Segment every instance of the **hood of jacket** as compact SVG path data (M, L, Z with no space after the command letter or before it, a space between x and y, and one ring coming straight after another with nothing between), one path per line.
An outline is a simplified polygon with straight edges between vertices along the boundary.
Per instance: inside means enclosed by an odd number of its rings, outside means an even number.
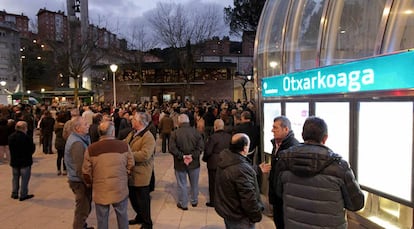
M319 173L335 161L341 161L341 155L336 154L327 147L321 144L307 143L302 143L280 152L279 159L282 163L281 164L282 168L279 169L284 170L289 170L298 176L303 177L310 177L315 175Z

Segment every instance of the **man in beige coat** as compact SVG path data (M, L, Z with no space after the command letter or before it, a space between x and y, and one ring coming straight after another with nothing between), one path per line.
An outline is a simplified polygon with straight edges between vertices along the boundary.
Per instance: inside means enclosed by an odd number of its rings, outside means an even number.
M136 213L135 218L129 221L129 225L142 224L141 229L152 229L153 224L151 219L150 200L150 181L154 165L154 154L156 143L154 137L149 130L149 125L151 118L149 115L143 112L138 112L133 116L132 123L133 131L127 136L125 140L129 145L131 149L135 162L129 182L129 196L131 204Z
M98 131L100 136L100 140L90 145L85 152L82 170L85 182L89 185L92 185L93 197L95 205L97 220L99 229L108 229L108 218L110 205L112 205L116 214L119 229L128 229L128 216L127 212L128 206L128 177L134 164L134 160L128 144L123 141L115 139L115 128L113 123L109 121L103 121L98 127Z

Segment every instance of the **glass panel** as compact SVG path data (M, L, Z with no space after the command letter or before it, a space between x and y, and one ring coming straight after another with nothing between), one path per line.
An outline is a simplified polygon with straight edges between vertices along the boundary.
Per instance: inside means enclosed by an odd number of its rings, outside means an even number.
M260 28L264 31L258 36L259 47L257 53L258 56L257 63L258 74L259 78L281 74L282 48L282 38L285 19L288 12L289 1L285 0L269 0L266 5L262 18L263 28Z
M324 39L325 43L323 45L322 49L326 51L321 53L321 66L336 64L375 55L376 39L385 5L386 0L366 0L362 1L358 0L350 0L342 1L332 1L333 4L329 15L327 33Z
M292 13L289 19L285 45L287 59L286 63L288 73L316 67L317 62L316 59L318 55L318 47L320 24L325 2L324 0L309 0L295 1L293 2L291 11L297 13Z
M263 108L263 114L264 120L263 131L264 151L266 153L272 154L273 145L271 144L271 140L274 138L272 130L272 127L274 118L281 115L281 104L279 103L264 103Z
M358 179L360 184L379 191L404 200L411 201L412 189L412 162L413 122L413 102L361 102L359 109L358 148Z
M340 154L345 160L349 162L349 139L350 133L349 128L350 124L349 115L350 110L348 102L316 102L315 105L315 115L325 120L328 126L328 137L326 145L336 153Z
M388 53L401 50L407 49L414 48L414 1L394 1L393 5L391 9L385 34L383 44L383 53Z
M291 122L291 127L293 132L294 132L296 139L297 139L301 142L304 142L303 141L302 135L303 125L306 119L309 115L309 104L305 102L301 103L297 102L299 103L286 103L286 116Z

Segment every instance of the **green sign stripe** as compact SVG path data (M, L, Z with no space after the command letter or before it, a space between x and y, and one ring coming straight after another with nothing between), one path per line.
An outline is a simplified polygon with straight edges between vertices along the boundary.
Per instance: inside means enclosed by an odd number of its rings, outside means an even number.
M414 63L414 52L410 51L396 54L382 56L336 65L323 67L299 72L269 77L262 79L262 97L281 96L294 96L316 94L324 94L347 93L380 90L389 90L414 88L414 76L412 72L412 67Z

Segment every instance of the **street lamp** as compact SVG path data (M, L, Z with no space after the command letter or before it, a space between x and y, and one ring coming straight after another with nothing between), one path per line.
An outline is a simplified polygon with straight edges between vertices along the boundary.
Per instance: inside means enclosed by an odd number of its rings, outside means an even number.
M115 73L117 71L118 67L116 64L112 64L111 66L110 64L110 68L113 73L113 94L114 110L116 107L116 92Z
M1 91L1 93L2 95L5 90L4 86L5 87L7 83L6 81L0 81L0 84L2 88Z
M42 100L43 104L44 102L44 95L45 89L43 88L41 88Z

